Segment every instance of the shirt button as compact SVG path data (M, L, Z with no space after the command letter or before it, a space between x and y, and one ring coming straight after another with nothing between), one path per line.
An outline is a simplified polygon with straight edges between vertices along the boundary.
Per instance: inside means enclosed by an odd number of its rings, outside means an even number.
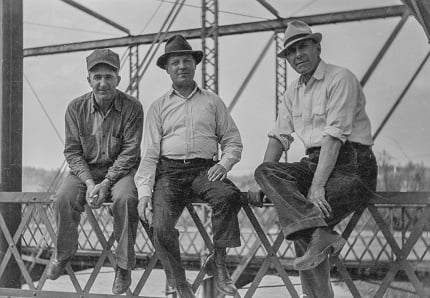
M102 152L103 156L105 153L106 152Z

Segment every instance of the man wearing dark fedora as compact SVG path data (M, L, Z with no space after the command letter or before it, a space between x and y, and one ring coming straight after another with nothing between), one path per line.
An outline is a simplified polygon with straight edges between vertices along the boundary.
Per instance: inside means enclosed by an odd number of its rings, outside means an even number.
M115 275L112 291L115 294L125 293L131 282L131 271L135 263L135 254L134 250L138 221L137 202L137 190L134 183L134 176L140 160L140 146L143 128L143 108L138 100L118 90L120 62L118 54L108 49L97 49L86 58L88 74L87 79L92 91L69 102L65 116L65 146L64 153L70 169L70 173L56 193L54 204L57 226L57 239L55 256L50 263L47 272L48 278L55 280L64 272L65 267L78 249L78 227L85 203L92 208L99 208L103 202L110 200L112 203L110 211L114 220L113 231L117 242Z
M377 166L371 147L373 143L371 133L370 122L365 110L365 96L357 78L347 69L324 62L320 57L322 34L312 32L310 27L302 21L295 20L288 23L285 33L284 46L278 57L287 59L288 63L301 76L288 87L281 104L279 115L269 135L269 139L263 163L255 170L255 178L262 191L275 206L284 235L289 240L294 240L297 257L294 262L294 268L300 272L303 293L305 297L318 297L325 298L334 297L330 281L330 268L328 255L339 253L346 241L332 229L339 222L366 202L369 194L376 189ZM307 155L298 162L279 162L282 153L288 151L293 140L292 133L304 143Z
M216 286L219 291L227 295L234 295L237 291L226 268L226 248L240 246L240 235L237 215L240 208L240 190L226 177L228 171L240 160L242 149L240 134L223 101L213 92L200 88L194 80L196 65L202 61L203 51L193 49L182 35L174 35L166 41L165 53L158 58L157 65L168 73L173 83L171 89L152 104L148 110L144 133L142 160L135 177L139 195L138 211L143 220L152 222L155 247L163 265L169 285L175 288L180 297L195 297L187 281L181 262L178 234L175 226L185 206L191 202L194 197L198 197L212 206L212 221L214 252L207 264L212 266ZM218 146L222 149L219 155Z

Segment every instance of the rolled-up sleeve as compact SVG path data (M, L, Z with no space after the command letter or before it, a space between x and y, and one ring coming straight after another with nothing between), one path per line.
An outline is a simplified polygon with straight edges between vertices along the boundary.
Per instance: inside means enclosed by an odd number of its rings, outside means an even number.
M344 143L346 142L347 138L351 133L354 116L360 95L362 91L360 84L355 76L349 71L345 69L339 72L333 77L333 81L328 91L328 100L326 109L327 119L323 134L325 135L329 135L340 140Z
M162 130L162 126L158 105L152 104L147 113L143 139L143 153L141 162L134 178L138 193L139 198L146 196L152 196L152 192L155 182L155 177L156 169L160 155Z
M121 150L112 166L110 167L106 176L112 183L114 183L124 176L129 173L132 168L135 167L140 157L140 147L142 138L144 115L142 105L137 101L131 112L124 128L123 139Z
M71 172L78 177L81 181L85 183L85 181L92 178L88 165L83 156L83 150L82 145L80 140L78 123L77 116L77 111L73 105L74 104L69 104L66 111L65 116L65 144L64 155L69 166Z
M271 130L269 131L268 136L277 139L282 145L285 151L289 150L291 143L295 140L291 135L294 131L293 121L291 109L291 103L288 99L287 93L285 93L282 100L280 105L279 110L278 116Z
M222 154L219 163L229 172L235 164L240 161L243 147L240 134L238 129L227 108L221 99L217 98L215 99L216 107L216 134L218 137L221 148Z

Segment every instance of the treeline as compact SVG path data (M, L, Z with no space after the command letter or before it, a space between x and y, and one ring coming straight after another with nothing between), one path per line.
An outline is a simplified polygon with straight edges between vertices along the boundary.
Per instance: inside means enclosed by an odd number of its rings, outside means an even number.
M430 167L426 166L421 163L416 163L410 162L405 165L396 165L391 157L384 151L378 158L378 191L430 191ZM54 179L58 173L57 169L48 170L34 167L23 167L23 191L47 191L50 187ZM256 184L252 173L247 175L235 176L233 175L229 178L243 191L247 191L251 186Z

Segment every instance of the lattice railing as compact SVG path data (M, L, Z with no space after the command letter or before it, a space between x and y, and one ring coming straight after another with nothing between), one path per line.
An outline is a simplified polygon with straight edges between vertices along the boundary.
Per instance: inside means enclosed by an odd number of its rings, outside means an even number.
M416 294L421 297L428 295L416 274L418 270L430 271L430 240L429 236L430 224L430 193L381 193L379 197L372 198L366 208L357 211L337 226L347 242L340 255L332 257L332 262L354 297L361 296L346 267L378 268L382 267L387 270L375 297L382 297L399 272L403 271L415 289ZM0 193L0 203L13 202L23 205L23 213L19 227L15 234L11 235L2 216L0 216L0 228L9 244L9 248L0 264L0 277L4 274L7 262L12 258L16 260L25 282L30 290L10 289L0 288L1 293L7 295L28 295L37 296L92 297L91 290L95 280L102 266L106 263L115 266L112 218L109 213L109 205L94 211L87 207L81 219L79 245L82 254L89 251L97 252L98 258L94 265L94 269L85 284L80 284L69 263L66 269L76 293L48 292L43 290L46 279L45 271L38 282L33 282L25 262L15 245L21 236L23 248L35 248L35 251L52 251L56 236L55 222L49 195L45 193ZM270 270L279 275L292 297L299 297L285 269L291 269L291 261L294 257L292 243L284 240L283 235L280 231L277 217L272 205L267 205L262 208L253 208L245 204L239 216L242 246L229 250L229 256L237 260L232 276L234 281L238 280L251 262L259 262L259 269L244 297L252 297L264 276ZM205 203L187 207L178 224L181 248L183 255L199 258L209 254L213 249L210 224L210 209ZM143 225L139 228L135 251L141 255L147 255L149 261L135 289L127 291L128 296L138 296L143 288L158 260L150 239L150 229ZM200 286L206 274L201 267L193 284L194 291ZM42 254L38 253L35 257L40 258ZM46 259L42 264L48 264Z

